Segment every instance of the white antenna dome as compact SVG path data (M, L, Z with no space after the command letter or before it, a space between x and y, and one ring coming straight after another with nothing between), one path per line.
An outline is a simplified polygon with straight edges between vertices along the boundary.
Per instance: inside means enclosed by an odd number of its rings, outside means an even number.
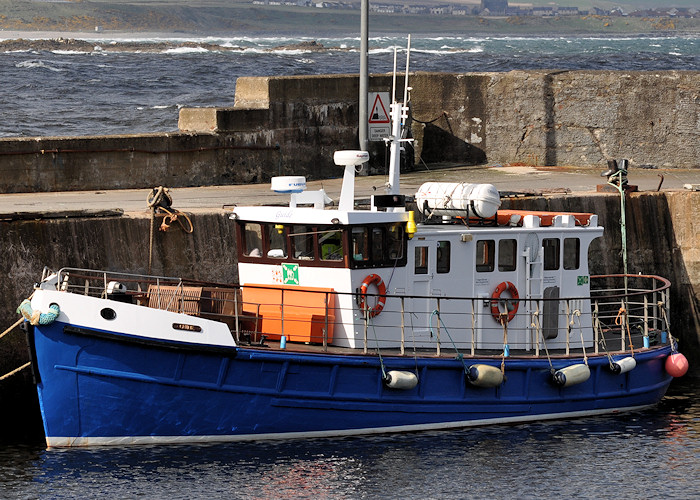
M355 150L346 150L344 151L336 151L333 156L335 164L339 166L355 166L360 165L369 161L369 153L365 151Z
M306 180L304 176L280 176L271 178L271 190L272 190L278 193L300 193L306 190Z

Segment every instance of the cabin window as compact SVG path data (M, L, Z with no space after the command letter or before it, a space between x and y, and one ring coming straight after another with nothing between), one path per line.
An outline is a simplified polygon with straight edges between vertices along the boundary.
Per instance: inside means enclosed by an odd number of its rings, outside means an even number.
M513 239L499 240L498 261L498 271L513 271L516 269L517 245L517 240Z
M371 236L372 260L375 262L381 262L385 259L384 228L379 227L372 228Z
M302 260L313 260L314 256L314 232L312 226L300 225L292 225L290 234L291 240L292 250L294 258Z
M414 274L428 274L428 262L429 248L424 246L419 247L415 247L415 263Z
M393 224L388 227L387 236L387 247L390 261L394 261L404 259L404 226L400 223L396 224Z
M282 259L287 257L287 244L285 236L285 229L283 225L279 224L270 224L268 227L269 249L266 257L278 259Z
M438 241L437 252L437 273L450 273L450 241Z
M319 228L318 240L319 252L321 260L332 261L342 261L344 257L343 251L342 234L342 230L326 230Z
M559 250L560 244L560 240L555 238L549 238L543 239L544 261L544 270L555 270L559 269L560 265L560 254Z
M352 256L354 261L367 261L370 259L369 248L369 229L366 227L352 227Z
M244 255L252 257L262 257L262 228L260 223L246 223L244 226L244 234L245 244Z
M494 258L495 240L478 240L476 243L476 272L490 272L494 270Z
M565 270L575 270L580 268L580 240L577 238L565 238L563 248L563 266Z

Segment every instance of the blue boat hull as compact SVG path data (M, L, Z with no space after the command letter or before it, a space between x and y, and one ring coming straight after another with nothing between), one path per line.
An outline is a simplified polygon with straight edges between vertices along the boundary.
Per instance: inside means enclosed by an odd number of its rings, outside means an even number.
M377 356L300 353L252 348L220 348L160 341L150 341L108 332L77 328L59 321L34 328L30 336L34 351L38 391L48 446L74 446L98 444L213 441L341 435L432 429L582 416L639 408L654 404L662 398L672 378L663 370L670 346L658 347L636 353L636 368L619 376L610 371L607 356L591 356L588 360L592 375L585 383L563 388L552 384L548 360L512 357L505 361L505 382L497 388L477 388L465 381L464 366L460 360L434 357L384 357L385 369L418 372L419 384L411 390L388 389L381 381L381 365ZM580 360L552 359L554 368L562 368ZM468 361L500 366L500 358L483 358Z

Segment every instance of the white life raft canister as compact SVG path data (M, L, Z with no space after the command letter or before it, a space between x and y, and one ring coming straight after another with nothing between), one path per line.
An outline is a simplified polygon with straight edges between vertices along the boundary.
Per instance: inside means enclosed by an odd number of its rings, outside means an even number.
M427 182L420 186L415 196L418 209L426 216L432 215L463 216L486 218L493 217L496 213L501 204L499 193L495 186L488 184Z

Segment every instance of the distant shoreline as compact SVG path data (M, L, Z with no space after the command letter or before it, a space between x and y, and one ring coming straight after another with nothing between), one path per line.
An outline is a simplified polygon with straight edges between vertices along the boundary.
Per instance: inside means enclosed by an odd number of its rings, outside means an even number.
M359 39L356 47L346 48L317 45L313 38L301 33L294 34L286 33L247 32L211 33L211 34L157 31L147 32L114 30L97 32L77 31L24 31L0 29L0 52L31 50L73 50L86 52L101 51L160 51L181 48L194 48L201 47L209 50L236 51L244 49L223 45L217 42L221 40L252 37L293 37L308 38L307 42L290 46L271 47L271 50L291 49L298 50L351 50L359 47ZM510 37L545 38L554 36L576 38L589 37L606 39L607 38L664 37L683 37L687 36L700 37L700 33L696 32L585 33L497 33L484 33L469 33L469 37ZM342 37L341 33L314 33L317 39ZM422 37L431 38L439 35L433 33L412 33L413 37ZM396 36L388 33L372 33L369 37ZM458 36L457 34L445 32L442 36Z

